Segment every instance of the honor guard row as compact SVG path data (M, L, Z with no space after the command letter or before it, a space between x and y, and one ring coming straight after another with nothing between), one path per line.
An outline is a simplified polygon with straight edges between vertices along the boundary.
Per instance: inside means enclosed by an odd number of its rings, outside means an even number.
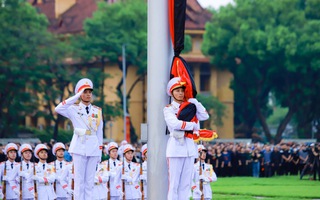
M64 157L65 145L59 142L52 147L52 152L57 158L54 162L50 163L45 162L48 156L48 148L43 144L38 144L34 149L28 144L22 144L18 150L17 144L11 143L6 145L5 150L8 160L0 164L0 175L2 182L0 189L0 199L9 199L16 200L21 199L26 200L39 199L49 199L66 200L73 199L74 189L74 177L78 175L74 172L74 166L72 162L65 162ZM93 199L98 200L143 199L147 199L147 144L143 145L141 151L144 162L136 163L132 162L134 149L130 143L123 146L123 161L118 161L118 145L114 142L110 142L107 146L107 152L110 156L110 160L95 164L94 185L92 192ZM23 160L19 163L15 162L18 152ZM38 163L33 162L32 157L33 152L35 157L39 159Z

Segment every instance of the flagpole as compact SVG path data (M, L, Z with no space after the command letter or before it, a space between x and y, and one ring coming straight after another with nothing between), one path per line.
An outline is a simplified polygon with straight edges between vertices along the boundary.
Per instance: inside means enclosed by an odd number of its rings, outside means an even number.
M166 86L169 79L169 70L171 62L171 58L173 57L173 51L170 43L168 19L168 4L167 0L148 0L148 71L147 106L147 115L148 123L147 121L148 145L148 169L147 174L148 178L148 186L147 190L148 194L148 199L159 199L159 197L166 199L168 188L168 174L166 156L166 146L168 138L165 134L166 130L166 124L164 120L163 109L168 103L168 97L166 93Z
M124 130L124 140L126 140L126 132L127 134L126 125L127 127L126 120L127 113L126 108L126 102L127 104L126 99L126 61L125 48L125 44L123 44L122 47L122 62L123 78L123 118L124 124L123 128L124 126L123 132Z

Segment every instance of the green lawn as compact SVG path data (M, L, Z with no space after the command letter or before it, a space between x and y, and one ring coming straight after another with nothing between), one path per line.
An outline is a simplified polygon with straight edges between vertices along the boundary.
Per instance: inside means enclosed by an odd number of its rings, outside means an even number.
M320 181L311 181L306 178L300 181L298 176L276 176L278 177L266 178L240 177L224 178L218 178L217 182L212 183L213 197L214 200L223 199L233 199L242 200L260 199L281 200L320 199Z

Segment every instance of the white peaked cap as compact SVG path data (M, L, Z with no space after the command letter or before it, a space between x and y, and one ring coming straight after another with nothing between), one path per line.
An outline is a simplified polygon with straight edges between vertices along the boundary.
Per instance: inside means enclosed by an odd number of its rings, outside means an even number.
M19 153L18 151L19 155L20 157L22 153L26 151L31 151L32 153L32 148L30 144L22 144L19 149Z
M135 150L131 144L126 144L123 149L123 152L124 154L128 152L129 151L134 151Z
M180 79L180 77L176 77L174 78L173 78L168 82L167 87L167 94L170 96L172 96L172 91L177 88L183 87L186 83L185 82L181 82Z
M147 144L144 144L141 148L142 157L145 157L145 155L147 152Z
M38 154L41 150L45 150L48 151L48 149L46 145L42 144L38 144L35 148L34 152L34 156L39 159Z
M118 149L118 144L115 142L110 142L107 146L107 154L109 154L109 152L113 149Z
M128 144L128 142L126 140L122 140L120 144L121 144L121 146Z
M83 89L89 89L93 90L93 84L91 80L87 78L82 78L84 79L79 80L77 84L76 83L75 92L74 90L75 94L76 94L82 90Z
M206 151L206 149L203 145L199 145L197 146L198 148L198 152L201 151Z
M52 150L53 155L56 155L56 152L61 149L64 149L65 151L65 145L63 143L59 142L58 142L56 143L55 143L52 149Z
M6 155L9 151L14 150L18 151L18 148L16 144L12 143L8 143L5 147L5 153Z

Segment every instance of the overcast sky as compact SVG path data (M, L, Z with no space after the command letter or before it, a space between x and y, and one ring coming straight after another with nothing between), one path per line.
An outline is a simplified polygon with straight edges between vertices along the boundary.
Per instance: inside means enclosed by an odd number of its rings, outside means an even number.
M216 9L217 9L221 6L227 5L229 3L233 2L233 0L198 0L198 1L201 5L201 6L205 7L205 8L210 6Z

